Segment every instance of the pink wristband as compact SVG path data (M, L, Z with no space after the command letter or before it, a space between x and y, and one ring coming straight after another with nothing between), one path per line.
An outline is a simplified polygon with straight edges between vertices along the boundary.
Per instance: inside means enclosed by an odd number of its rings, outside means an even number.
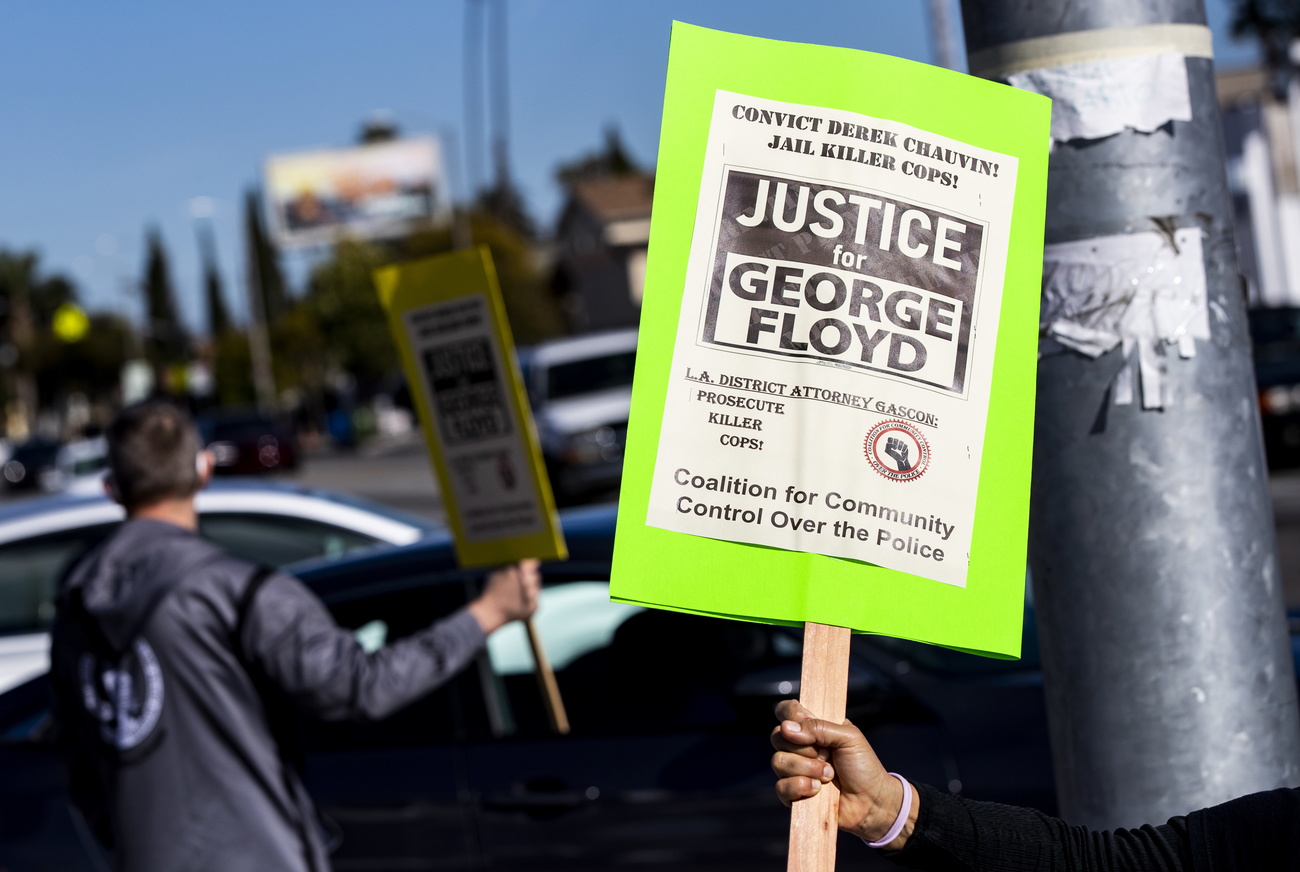
M876 841L867 842L868 847L875 849L883 848L896 839L906 824L911 810L913 799L913 791L909 782L902 776L893 772L886 773L897 779L902 784L904 791L903 801L897 817L887 833Z

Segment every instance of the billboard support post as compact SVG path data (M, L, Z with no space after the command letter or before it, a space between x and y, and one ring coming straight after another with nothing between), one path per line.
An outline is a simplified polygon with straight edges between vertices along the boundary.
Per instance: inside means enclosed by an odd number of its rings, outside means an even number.
M1184 109L1144 128L1127 121L1083 136L1054 135L1047 204L1044 327L1055 337L1049 294L1055 250L1089 251L1073 263L1073 294L1093 295L1118 272L1126 284L1157 267L1148 257L1121 264L1104 254L1154 237L1179 257L1181 242L1194 242L1193 269L1205 292L1189 302L1204 313L1205 335L1152 335L1122 324L1110 350L1045 352L1039 361L1029 550L1061 812L1070 821L1097 827L1154 823L1252 791L1294 784L1300 772L1300 736L1242 291L1237 268L1208 30L1201 0L1058 2L1026 5L1018 0L963 0L965 35L972 72L994 79L1019 75L1060 83L1053 123L1069 119L1070 93L1089 74L1125 88L1123 78L1109 74L1123 62L1162 63L1173 73L1150 81L1182 86Z
M261 266L258 261L260 254L255 240L250 236L247 242L246 280L249 309L249 338L251 373L257 407L264 415L276 412L276 395L272 368L271 353L263 290L261 282Z

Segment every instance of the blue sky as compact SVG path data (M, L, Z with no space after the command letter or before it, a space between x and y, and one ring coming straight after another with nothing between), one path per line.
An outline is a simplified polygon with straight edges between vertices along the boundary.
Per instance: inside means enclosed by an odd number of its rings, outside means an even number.
M269 153L351 145L362 122L381 110L390 113L407 133L449 131L463 143L463 46L466 0L375 0L371 2L232 2L203 4L130 0L114 3L66 2L4 4L0 48L0 248L39 249L45 269L71 274L91 308L123 311L135 318L141 305L131 290L142 268L144 230L156 225L166 241L182 309L193 326L200 325L199 265L189 202L199 196L213 198L218 248L228 297L237 313L244 311L239 203ZM655 160L670 22L674 19L764 37L852 47L932 62L924 0L807 0L712 0L689 3L664 0L508 0L511 168L538 223L549 228L562 198L552 176L557 165L599 147L606 126L617 125L635 159L649 167ZM1220 67L1252 63L1255 48L1227 39L1228 0L1207 0ZM300 274L304 255L291 255L289 267Z

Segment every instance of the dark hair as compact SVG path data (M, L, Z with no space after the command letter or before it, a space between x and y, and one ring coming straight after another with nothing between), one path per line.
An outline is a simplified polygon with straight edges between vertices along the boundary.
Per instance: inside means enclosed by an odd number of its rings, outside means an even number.
M107 430L108 464L116 499L130 511L165 499L189 497L199 489L200 480L196 459L201 446L194 423L185 411L166 401L150 400L131 405L120 411Z

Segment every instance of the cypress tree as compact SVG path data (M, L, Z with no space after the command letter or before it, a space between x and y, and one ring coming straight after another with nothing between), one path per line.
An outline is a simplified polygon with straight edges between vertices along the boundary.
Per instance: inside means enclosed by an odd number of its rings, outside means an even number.
M215 242L210 222L203 222L199 227L199 241L203 272L203 283L207 313L207 324L211 337L215 340L226 334L231 329L231 320L224 296L221 277L216 261Z
M290 304L284 279L279 264L278 253L267 236L260 205L260 197L256 189L248 189L245 195L245 234L248 256L250 281L256 281L263 307L263 324L272 324L288 310Z
M150 228L147 234L147 251L143 288L145 299L147 322L145 331L148 338L149 357L156 364L163 365L181 362L186 359L188 337L179 317L166 254L161 236L157 228Z

